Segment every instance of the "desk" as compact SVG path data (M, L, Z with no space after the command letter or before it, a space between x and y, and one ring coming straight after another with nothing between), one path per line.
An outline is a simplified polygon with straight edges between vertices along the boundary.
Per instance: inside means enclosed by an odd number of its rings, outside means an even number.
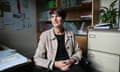
M24 63L17 65L7 69L6 69L1 72L33 72L31 71L32 65L32 60L30 59L28 59L28 61Z
M18 67L23 66L31 62L31 60L19 53L15 50L11 49L7 49L5 50L1 50L0 53L0 71L5 71L10 72L10 70L13 70Z

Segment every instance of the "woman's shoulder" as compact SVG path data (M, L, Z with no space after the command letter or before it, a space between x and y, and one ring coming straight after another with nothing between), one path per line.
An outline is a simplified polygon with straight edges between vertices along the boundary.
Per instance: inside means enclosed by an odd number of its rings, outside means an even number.
M50 30L47 30L41 33L41 36L45 37L50 35L51 34L51 30L53 29L48 29Z
M67 29L65 29L65 32L68 34L74 35L74 34L71 30Z
M50 29L45 31L44 31L40 34L43 35L48 35L46 34L50 33Z

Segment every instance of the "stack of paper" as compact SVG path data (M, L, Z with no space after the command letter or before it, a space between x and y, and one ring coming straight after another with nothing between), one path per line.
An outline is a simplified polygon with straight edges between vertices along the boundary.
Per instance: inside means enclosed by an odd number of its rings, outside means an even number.
M6 50L4 50L0 51L0 71L2 71L6 69L10 68L23 63L27 62L27 58L20 54L12 50L8 49Z
M111 24L107 23L103 23L105 24L96 24L94 27L94 29L110 29L111 28Z

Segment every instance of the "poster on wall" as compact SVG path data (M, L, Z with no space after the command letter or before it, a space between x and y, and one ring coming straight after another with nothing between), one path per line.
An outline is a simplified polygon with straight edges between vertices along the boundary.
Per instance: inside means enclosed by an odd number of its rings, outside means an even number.
M29 11L28 0L0 0L0 18L1 16L0 23L0 30L22 30L29 29L27 30L31 29L32 25L31 21L30 23Z
M13 13L11 12L4 12L3 16L4 15L3 19L4 17L4 24L13 24Z

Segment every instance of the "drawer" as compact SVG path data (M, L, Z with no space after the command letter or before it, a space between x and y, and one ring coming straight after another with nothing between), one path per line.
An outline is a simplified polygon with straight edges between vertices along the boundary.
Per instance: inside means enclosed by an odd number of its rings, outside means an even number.
M94 67L96 71L94 72L119 72L119 63L120 65L119 61L119 57L120 56L111 54L100 52L89 50L88 53L88 57L91 62L93 69Z
M97 31L91 31L90 33L89 31L88 38L88 49L96 50L101 51L102 51L115 54L119 54L120 56L120 32L111 32Z

